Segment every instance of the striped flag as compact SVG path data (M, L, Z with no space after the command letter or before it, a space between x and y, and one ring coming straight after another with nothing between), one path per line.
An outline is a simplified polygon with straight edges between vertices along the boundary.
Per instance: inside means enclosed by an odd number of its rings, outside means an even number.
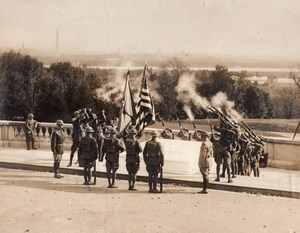
M123 99L123 103L122 108L120 112L120 117L119 124L118 128L120 132L121 132L128 127L130 123L134 125L135 123L136 116L135 103L134 104L132 93L129 82L129 78L130 72L128 71L127 73L124 91Z
M145 127L155 122L155 114L154 105L150 94L149 89L146 72L147 68L146 64L144 68L143 76L140 93L140 99L137 105L137 114L136 125L137 135L139 138L142 134Z

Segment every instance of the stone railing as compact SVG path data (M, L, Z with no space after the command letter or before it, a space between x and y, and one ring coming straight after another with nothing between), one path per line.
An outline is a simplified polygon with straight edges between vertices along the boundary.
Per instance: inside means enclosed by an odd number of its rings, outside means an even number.
M25 122L19 121L0 121L0 147L26 148L26 141L24 129L25 127ZM46 149L50 148L50 137L53 130L56 126L56 123L51 123L39 122L36 129L34 133L35 137L35 147L42 149ZM71 146L72 140L71 136L73 129L72 124L64 124L64 128L66 133L66 144L67 148Z
M285 139L281 139L268 137L266 140L265 150L268 154L268 166L278 168L291 169L300 170L300 141L296 141ZM0 147L26 148L25 135L24 130L25 122L19 121L0 121ZM36 141L35 146L39 149L50 149L50 139L51 133L55 127L55 123L51 123L39 122L35 134L35 139ZM65 145L66 150L70 149L72 142L71 136L73 129L71 124L64 124L65 131L67 136L66 138ZM151 138L150 132L154 129L146 128L144 133L140 141L144 141ZM177 136L180 130L174 130L173 132L175 136L173 140L183 140ZM192 138L194 131L190 131L189 136L187 140L191 141L195 140ZM162 130L157 129L161 134Z

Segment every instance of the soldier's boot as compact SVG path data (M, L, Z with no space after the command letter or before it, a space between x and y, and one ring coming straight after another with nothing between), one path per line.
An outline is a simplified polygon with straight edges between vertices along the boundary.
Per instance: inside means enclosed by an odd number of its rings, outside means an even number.
M87 185L88 183L88 181L87 172L86 167L83 172L84 177L84 181L83 185Z
M31 144L32 142L32 148L33 150L37 150L37 148L35 146L35 140L33 138Z
M230 169L231 171L230 166L228 166L227 171L228 179L228 183L234 182L233 181L231 178L231 173Z
M26 141L27 149L28 150L32 149L31 148L30 145L30 141Z
M92 172L90 168L89 170L88 168L87 173L88 184L93 184L91 182Z
M68 165L67 166L67 167L71 167L72 166L72 162L74 155L74 154L72 151L70 155L70 160Z
M153 193L159 193L159 191L157 189L157 180L156 178L153 182Z
M259 177L259 173L260 175L259 171L260 173L259 168L259 167L256 168L257 177Z
M220 180L220 164L217 164L216 169L217 178L214 180L217 181L219 182Z
M57 173L60 178L63 178L64 176L60 174L59 175L60 162L57 162L58 166L57 164Z
M227 167L225 163L223 163L222 170L222 175L221 173L220 177L225 178L225 174L226 168Z
M109 171L107 171L107 176L108 184L108 188L112 188L111 179L111 172Z
M232 178L236 178L236 168L234 162L232 164Z
M128 175L128 183L129 187L128 190L132 190L132 180L130 172Z
M132 190L137 190L136 186L135 188L136 174L133 174L132 179Z
M53 164L54 170L54 178L63 178L58 174L59 164L58 162L54 162L54 166Z
M197 193L206 194L207 194L207 190L208 182L207 176L203 175L203 186L202 187L203 189L199 192Z
M148 187L149 185L149 191L148 192L152 193L153 191L153 186L152 188L153 181L152 183L152 178L153 177L149 176Z
M117 186L115 184L116 176L116 172L114 171L112 175L112 186L113 188L117 188Z

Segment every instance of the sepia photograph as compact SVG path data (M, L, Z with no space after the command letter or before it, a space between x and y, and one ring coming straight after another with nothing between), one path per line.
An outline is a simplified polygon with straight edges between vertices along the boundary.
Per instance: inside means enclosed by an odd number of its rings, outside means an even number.
M300 233L300 1L293 0L35 0L0 0L0 196L1 202L0 233L180 233L270 233Z

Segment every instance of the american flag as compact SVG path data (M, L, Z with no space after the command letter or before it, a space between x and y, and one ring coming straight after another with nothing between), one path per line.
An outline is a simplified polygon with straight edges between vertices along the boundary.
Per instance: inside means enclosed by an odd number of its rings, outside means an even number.
M146 73L147 69L147 65L145 65L144 69L143 76L140 93L140 99L137 105L137 109L136 110L137 114L136 125L137 135L139 138L142 134L145 127L155 122L155 113L154 106L149 90L148 82Z

